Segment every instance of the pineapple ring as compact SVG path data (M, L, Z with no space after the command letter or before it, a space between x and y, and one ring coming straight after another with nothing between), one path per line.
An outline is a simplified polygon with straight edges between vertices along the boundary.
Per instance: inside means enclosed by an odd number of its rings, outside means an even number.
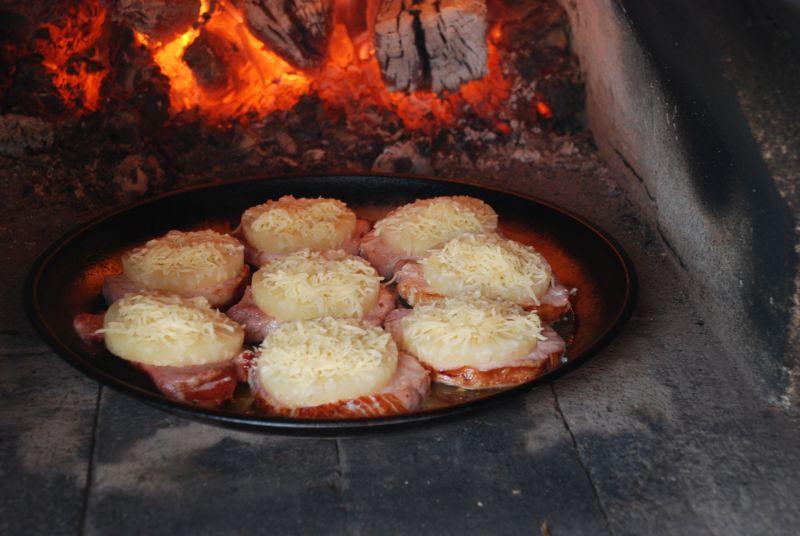
M506 302L493 302L486 300L463 300L455 298L447 298L417 306L401 320L402 330L402 349L436 370L447 370L469 367L485 370L507 366L531 353L543 338L541 321L535 312L526 312L519 306Z
M498 299L524 305L537 305L552 285L553 277L549 263L534 248L494 234L464 234L449 241L441 248L420 261L426 281L436 293L446 296Z
M379 327L368 326L353 320L334 319L329 317L310 321L302 320L284 323L268 334L261 346L255 372L261 386L282 405L297 407L308 407L352 399L377 392L389 383L397 368L398 356L397 347L391 336Z
M209 230L191 232L171 231L162 237L148 241L145 245L132 250L122 255L122 264L125 275L133 281L151 289L183 293L190 292L197 289L211 287L239 275L244 265L244 247L236 238Z
M263 204L247 209L242 216L242 230L248 242L259 251L280 255L286 254L306 248L315 251L321 251L338 248L353 237L356 226L356 214L341 201L327 198L295 198L291 196L284 196L276 201L270 200Z
M375 224L374 231L392 249L405 255L418 256L452 238L465 232L482 233L491 233L497 229L498 217L494 210L481 200L465 196L445 196L421 200L399 207Z
M378 303L381 278L373 267L363 259L337 250L319 253L304 250L272 261L266 264L254 274L251 287L254 301L261 310L280 321L308 319L326 316L360 319Z
M200 365L228 360L241 351L244 338L243 328L223 314L211 308L205 298L186 299L176 295L152 292L139 294L129 294L114 302L105 314L103 331L106 345L110 352L126 360L157 366L181 366Z

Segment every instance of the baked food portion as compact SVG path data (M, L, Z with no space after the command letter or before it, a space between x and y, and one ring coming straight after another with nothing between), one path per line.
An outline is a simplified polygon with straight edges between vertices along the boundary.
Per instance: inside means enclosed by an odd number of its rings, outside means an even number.
M430 382L427 372L411 357L401 355L391 336L380 328L366 325L355 320L327 318L312 320L299 320L284 323L268 334L249 373L250 386L259 408L267 413L295 417L332 418L352 418L391 415L411 411L417 408L429 391Z
M259 266L272 259L304 249L315 251L324 251L334 249L345 249L348 253L357 254L359 238L368 230L368 223L357 219L355 213L341 201L329 198L298 198L288 195L247 209L242 216L240 231L248 245L247 260L252 264Z
M568 290L556 281L549 263L535 248L500 236L494 233L486 234L466 233L450 240L415 263L405 264L396 274L398 293L411 305L445 297L484 298L511 302L538 311L545 320L555 320L568 311L570 307Z
M243 341L243 329L223 314L211 308L204 298L185 299L180 296L160 293L128 294L110 306L104 317L103 331L107 348L116 355L130 361L151 365L172 366L202 365L231 359L241 348Z
M157 387L171 399L216 407L232 397L236 382L234 359L241 351L244 337L243 328L223 314L211 308L204 298L185 299L177 295L154 293L130 294L113 303L104 316L102 333L109 351L139 367L149 374Z
M107 301L111 304L126 294L147 290L157 290L175 293L185 297L205 297L212 306L224 306L240 296L250 270L244 263L244 246L233 237L210 230L186 232L174 230L161 237L152 240L122 255L123 273L105 278L103 290Z
M421 200L396 208L375 224L374 229L364 237L361 246L361 252L378 270L385 277L391 277L402 262L421 258L428 250L441 244L454 237L466 232L481 233L494 232L497 228L497 215L493 209L481 200L465 196L445 196Z
M363 320L376 325L381 324L386 315L395 307L395 297L381 282L381 278L372 266L362 258L350 255L340 250L321 252L310 251L306 249L271 261L265 264L254 274L251 285L240 302L227 311L228 315L245 327L247 341L259 342L281 322L324 317L349 318Z
M275 260L263 266L254 274L251 285L254 301L264 312L282 321L314 318L328 316L343 318L362 318L378 301L381 278L372 266L362 258L350 255L340 250L321 252L303 250L283 258Z
M396 310L386 319L386 326L396 341L399 348L417 358L423 366L431 372L433 381L470 389L511 386L534 379L556 365L565 349L565 343L552 329L542 323L537 314L510 303L484 300L464 300L456 298L446 298L419 305L411 310Z

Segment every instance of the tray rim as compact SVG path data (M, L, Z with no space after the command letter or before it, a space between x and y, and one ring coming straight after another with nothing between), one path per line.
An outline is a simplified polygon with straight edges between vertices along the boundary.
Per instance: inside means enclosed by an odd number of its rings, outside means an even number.
M24 287L24 305L28 319L42 338L59 357L100 384L163 410L198 421L236 428L280 434L301 435L333 435L399 428L463 415L509 399L543 384L551 382L570 372L606 347L626 325L634 309L638 296L638 280L634 266L628 255L615 239L601 228L569 210L531 195L509 190L470 179L423 176L405 174L354 172L350 173L308 173L261 175L190 186L171 191L105 211L74 227L52 242L38 257L29 270ZM624 304L608 328L582 353L556 369L528 382L496 393L487 397L451 406L411 414L377 418L316 420L237 414L227 411L188 405L167 399L162 395L143 389L92 366L86 358L61 341L44 320L38 294L39 282L50 261L75 239L103 222L123 213L173 197L177 197L201 190L223 189L237 185L275 180L308 179L339 180L347 177L404 179L467 186L515 197L543 206L579 223L601 239L618 260L626 283Z

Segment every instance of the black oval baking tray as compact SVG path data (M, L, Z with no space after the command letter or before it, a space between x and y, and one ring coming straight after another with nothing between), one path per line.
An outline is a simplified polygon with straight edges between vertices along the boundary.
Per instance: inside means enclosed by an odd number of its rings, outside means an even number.
M35 263L26 281L26 306L30 319L47 343L70 364L104 384L159 407L184 416L225 425L289 433L331 433L363 431L450 417L484 407L549 381L580 364L606 346L629 318L637 290L633 266L618 245L603 231L569 212L535 199L462 181L385 175L328 175L256 178L178 191L105 214L87 223L58 240ZM243 209L288 194L298 197L331 197L343 200L361 217L374 222L391 208L422 198L449 195L468 195L484 200L499 213L501 231L507 236L536 247L547 258L561 283L576 290L573 320L562 326L568 339L567 357L561 366L528 383L508 389L473 391L438 386L420 411L391 417L349 420L310 420L282 418L256 413L249 409L247 388L239 389L233 402L223 409L208 409L172 401L160 394L141 371L106 352L92 349L85 345L72 329L72 317L81 312L100 312L104 307L100 289L105 275L120 271L120 253L172 229L184 230L209 227L225 231L236 226Z

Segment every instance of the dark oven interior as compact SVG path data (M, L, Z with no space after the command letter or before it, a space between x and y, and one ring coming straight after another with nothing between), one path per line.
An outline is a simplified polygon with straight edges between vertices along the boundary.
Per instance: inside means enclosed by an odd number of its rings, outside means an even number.
M72 0L53 8L49 2L6 2L2 10L2 85L0 91L0 158L4 158L9 203L25 197L39 203L97 207L127 202L184 186L263 174L370 171L471 178L518 190L544 179L563 185L577 174L599 184L611 175L652 224L720 337L767 398L788 403L796 380L798 322L796 153L791 149L798 127L795 13L785 2L742 1L729 8L681 2L513 0L430 2L307 1L295 13L260 2L207 1Z

